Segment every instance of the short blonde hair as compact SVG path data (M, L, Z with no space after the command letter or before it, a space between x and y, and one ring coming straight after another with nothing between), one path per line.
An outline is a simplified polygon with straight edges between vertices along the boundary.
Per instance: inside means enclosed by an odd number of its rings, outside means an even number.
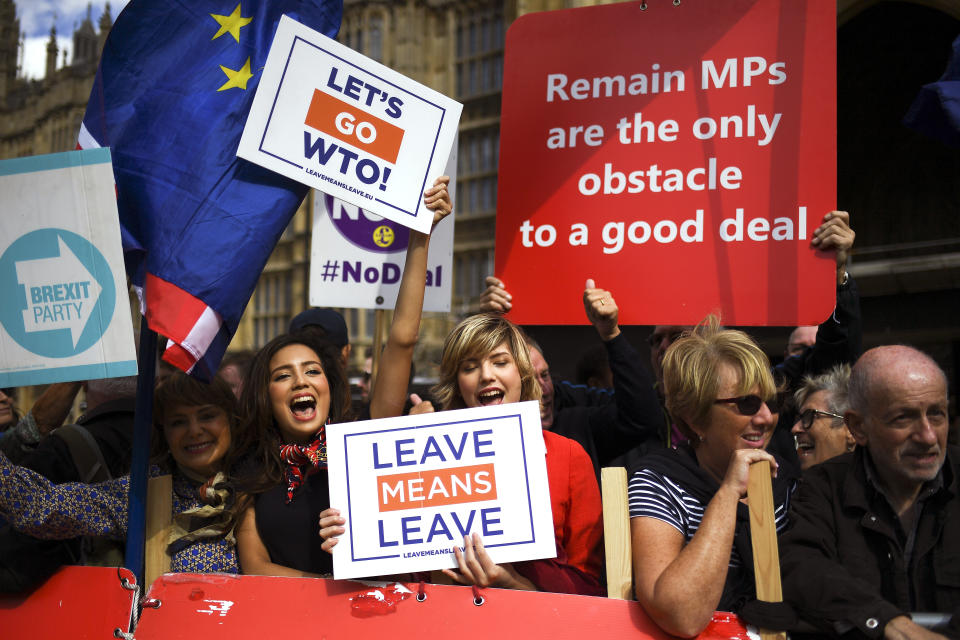
M521 401L541 399L541 390L534 373L525 339L525 335L521 329L499 314L488 313L471 316L461 322L445 339L440 364L440 380L432 390L434 397L443 409L457 409L466 407L459 388L458 374L461 364L468 359L481 358L506 341L518 369L521 380Z
M720 383L719 370L722 362L732 366L738 373L737 395L747 394L756 387L764 401L773 398L777 393L768 358L752 338L742 331L721 328L719 317L711 314L695 327L675 341L666 351L663 362L663 377L667 409L682 432L694 443L698 440L690 425L704 425L718 394Z

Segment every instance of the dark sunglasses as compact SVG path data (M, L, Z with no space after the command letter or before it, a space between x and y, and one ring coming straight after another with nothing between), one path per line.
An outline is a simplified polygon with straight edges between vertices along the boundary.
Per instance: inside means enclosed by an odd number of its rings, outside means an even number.
M798 417L797 420L801 425L804 430L809 430L816 419L822 416L843 421L843 416L834 413L812 409L813 408L804 410Z
M777 414L781 412L784 402L785 393L779 393L769 400L765 401L757 395L749 395L715 400L713 404L726 403L730 403L735 405L737 410L741 415L748 416L753 416L758 412L763 404L767 405L771 413Z
M665 338L668 346L670 345L684 335L685 331L681 330L676 330L671 332L661 333L654 333L648 336L647 341L648 345L652 348L658 347Z

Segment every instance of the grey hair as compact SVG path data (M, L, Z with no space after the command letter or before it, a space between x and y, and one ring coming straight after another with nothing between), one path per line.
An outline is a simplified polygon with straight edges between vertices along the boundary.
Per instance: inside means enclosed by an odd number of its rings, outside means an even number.
M824 390L827 396L827 405L829 412L842 416L850 406L850 395L849 390L851 379L851 368L849 364L841 364L833 367L825 373L815 376L808 376L804 378L802 386L794 393L797 409L801 407L811 395Z

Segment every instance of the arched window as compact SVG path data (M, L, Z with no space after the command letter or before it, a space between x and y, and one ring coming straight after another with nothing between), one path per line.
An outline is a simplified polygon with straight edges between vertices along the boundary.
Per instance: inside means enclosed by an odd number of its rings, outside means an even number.
M370 17L369 26L369 49L367 55L371 58L380 62L383 62L383 30L384 20L382 14L377 13Z

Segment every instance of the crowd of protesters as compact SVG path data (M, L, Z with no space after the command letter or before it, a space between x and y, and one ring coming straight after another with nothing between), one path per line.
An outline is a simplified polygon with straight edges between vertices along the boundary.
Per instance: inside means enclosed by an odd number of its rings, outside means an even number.
M540 401L557 555L553 559L496 564L475 532L454 549L457 567L434 576L451 584L603 595L603 529L598 479L601 466L628 466L634 589L637 604L668 633L688 637L701 633L716 610L734 610L751 623L804 636L915 638L959 636L960 599L960 452L948 445L947 378L931 357L905 345L879 346L860 355L860 309L856 287L845 267L854 236L846 212L827 213L812 241L815 248L836 253L837 307L819 327L798 327L790 337L783 362L773 367L754 339L711 316L695 327L657 326L650 335L650 369L620 330L614 294L587 280L582 297L586 316L600 342L584 346L578 384L554 381L542 347L508 319L512 298L503 282L491 276L479 303L481 312L460 322L444 342L438 382L429 401L408 393L422 309L429 235L412 232L396 309L372 388L364 378L364 409L353 411L346 368L351 350L344 319L331 310L309 309L260 351L228 357L210 385L176 372L162 377L155 390L151 475L173 475L171 570L316 577L332 575L331 553L348 523L328 497L325 427L328 423L532 400ZM62 426L81 384L52 384L22 416L12 389L0 390L0 590L28 590L64 563L116 563L117 549L92 540L121 540L126 536L129 456L135 379L86 383L87 412L76 424ZM746 491L748 470L757 460L770 463L785 601L773 604L756 599ZM442 177L423 196L438 222L453 209ZM918 625L910 615L918 612L941 612L949 622L933 631Z

